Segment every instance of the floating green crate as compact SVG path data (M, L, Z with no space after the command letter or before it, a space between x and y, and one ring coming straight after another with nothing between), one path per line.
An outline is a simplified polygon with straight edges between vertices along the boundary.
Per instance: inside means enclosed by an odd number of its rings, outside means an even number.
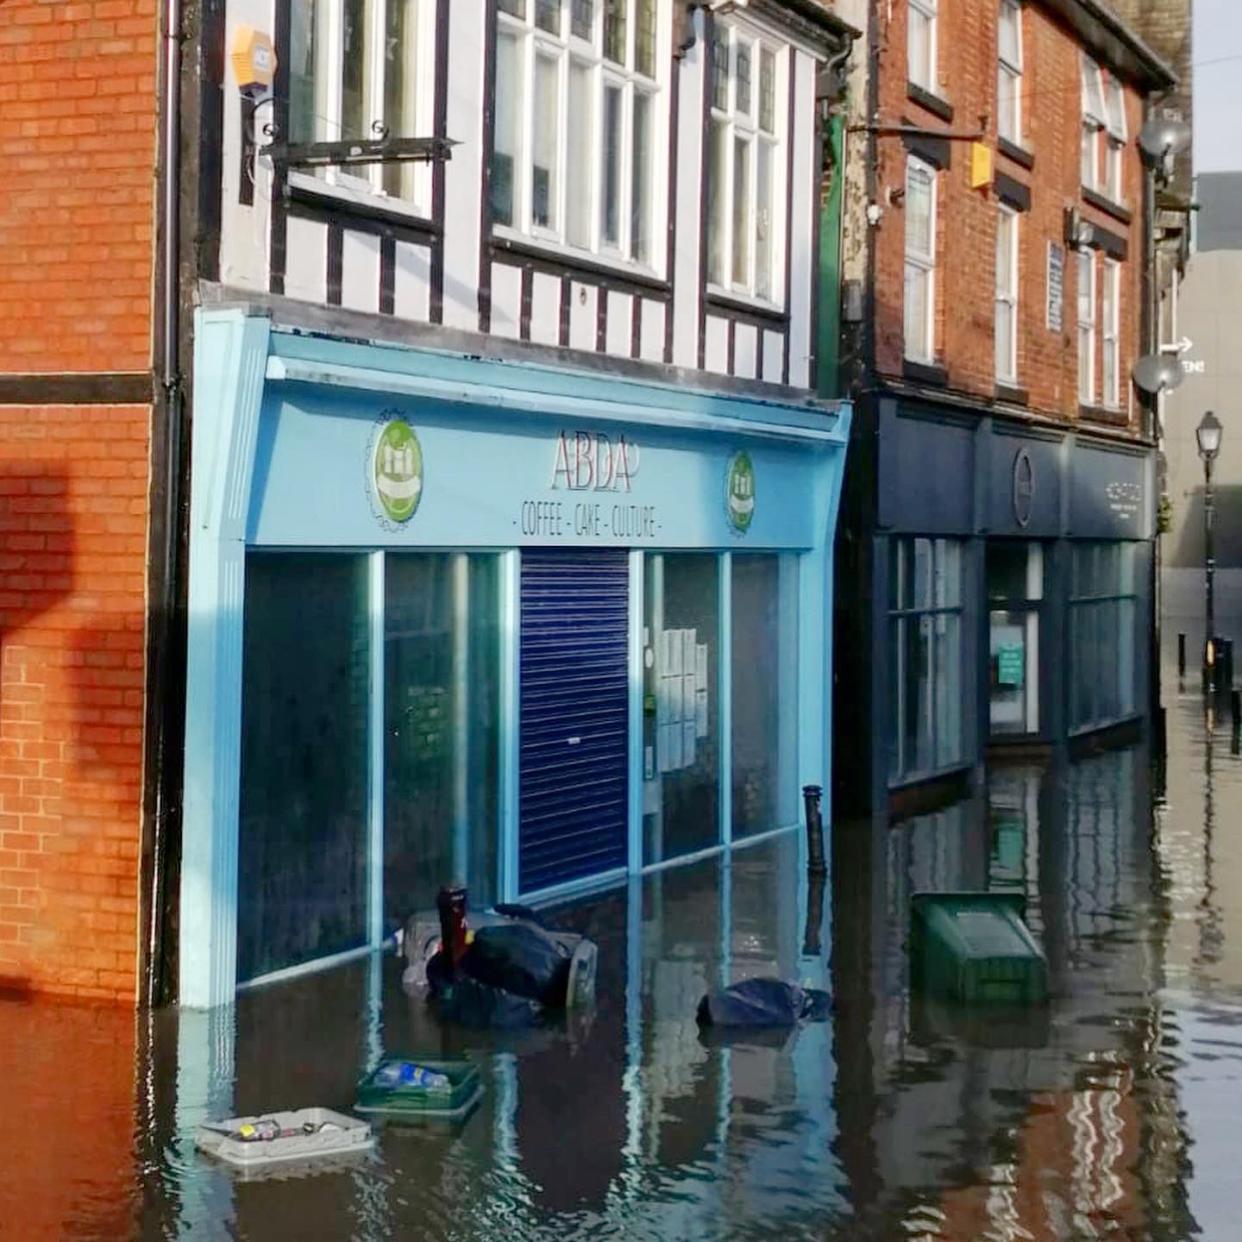
M995 1002L1009 1004L1037 1004L1048 1000L1047 962L1025 923L1025 898L1019 893L954 892L916 894L912 899L910 948L912 982L919 990L965 1002Z
M355 1112L391 1120L426 1121L457 1121L467 1116L482 1096L482 1085L478 1069L467 1060L433 1060L416 1057L392 1057L380 1062L359 1084ZM448 1078L448 1086L422 1086L400 1081L390 1086L386 1080L392 1077L393 1068L403 1064L414 1065Z

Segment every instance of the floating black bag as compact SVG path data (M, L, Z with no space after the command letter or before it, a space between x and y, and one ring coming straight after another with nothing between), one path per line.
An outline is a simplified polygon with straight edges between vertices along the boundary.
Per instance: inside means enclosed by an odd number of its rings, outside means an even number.
M819 1021L828 1018L831 1005L828 993L775 978L756 977L704 996L698 1007L697 1018L698 1024L726 1027L789 1027L805 1020Z

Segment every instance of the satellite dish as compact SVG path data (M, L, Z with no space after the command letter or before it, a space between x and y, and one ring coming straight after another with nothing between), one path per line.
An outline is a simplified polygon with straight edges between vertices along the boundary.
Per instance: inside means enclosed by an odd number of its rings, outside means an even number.
M1191 130L1185 122L1170 118L1153 116L1143 126L1138 136L1138 145L1148 166L1158 165L1186 150L1191 142Z
M1176 388L1183 379L1183 371L1179 361L1168 354L1148 354L1140 358L1135 364L1132 370L1132 377L1136 385L1145 393L1156 394Z

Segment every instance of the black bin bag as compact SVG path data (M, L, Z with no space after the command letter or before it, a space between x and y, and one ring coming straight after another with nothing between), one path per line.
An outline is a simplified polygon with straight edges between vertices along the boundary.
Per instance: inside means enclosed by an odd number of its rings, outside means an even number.
M708 994L701 999L697 1013L699 1025L723 1027L790 1027L804 1020L823 1021L829 1016L831 1005L828 993L775 978L756 977Z
M570 968L570 953L551 935L531 922L515 921L479 927L461 962L461 970L473 980L554 1009L564 1008Z

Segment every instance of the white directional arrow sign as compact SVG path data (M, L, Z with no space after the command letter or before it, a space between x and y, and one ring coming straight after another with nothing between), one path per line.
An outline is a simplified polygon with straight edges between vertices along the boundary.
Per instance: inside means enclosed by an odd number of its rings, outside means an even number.
M1181 340L1177 342L1166 343L1161 346L1161 352L1174 352L1180 356L1188 352L1193 346L1193 341L1184 335Z

